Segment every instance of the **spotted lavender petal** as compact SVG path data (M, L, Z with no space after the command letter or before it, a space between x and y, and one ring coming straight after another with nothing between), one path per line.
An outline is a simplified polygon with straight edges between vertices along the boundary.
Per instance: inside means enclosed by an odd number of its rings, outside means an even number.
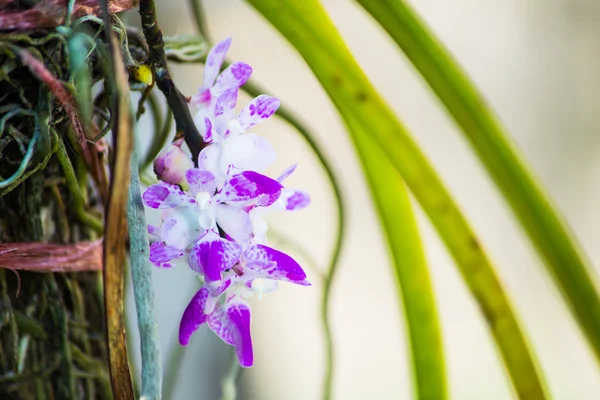
M281 194L279 200L283 208L290 211L299 210L304 208L310 204L310 197L306 192L298 190L294 190L284 189Z
M195 200L187 195L179 186L162 182L160 182L149 187L143 194L142 198L145 205L151 208L160 209L177 207L188 206L195 203Z
M244 131L273 115L279 107L280 103L279 99L268 95L259 95L250 102L239 114L238 119L240 126Z
M210 231L198 241L192 250L189 259L190 267L195 271L203 274L207 282L212 282L221 280L221 272L231 268L238 261L242 251L240 246L237 243L221 238L216 232Z
M256 244L248 248L243 254L245 264L251 278L260 278L286 281L305 286L310 286L304 271L296 261L291 257L284 253L264 245Z
M235 62L226 68L219 76L214 84L213 89L216 93L221 93L229 89L235 88L236 90L244 84L250 77L252 73L252 69L250 65L242 62Z
M251 171L246 171L232 177L215 197L216 202L243 202L256 199L260 196L267 195L270 199L279 197L283 187L279 182L264 175Z
M250 368L253 364L253 349L250 331L251 315L251 311L248 304L236 297L233 297L222 306L215 309L213 313L207 317L207 321L210 328L226 343L235 347L237 357L241 366L245 368Z
M160 268L171 268L172 266L171 261L178 258L182 257L184 255L183 251L167 245L163 242L154 242L150 247L149 259L151 263Z

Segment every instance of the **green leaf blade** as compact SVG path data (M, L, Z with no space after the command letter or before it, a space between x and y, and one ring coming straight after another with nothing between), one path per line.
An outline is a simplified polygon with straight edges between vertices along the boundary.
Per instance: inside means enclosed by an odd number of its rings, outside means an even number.
M489 173L515 213L546 265L599 361L600 359L600 292L596 277L557 211L511 143L509 138L475 87L444 48L403 0L384 1L380 0L357 0L390 35L425 79L460 127Z
M346 122L361 128L349 130L356 146L361 146L364 140L373 140L401 175L407 185L431 220L457 264L464 280L478 303L498 346L518 396L523 399L546 399L546 390L537 369L537 364L518 322L517 318L488 258L468 223L426 158L403 126L375 90L356 62L320 4L315 0L307 0L300 2L281 2L274 0L248 0L251 4L293 44L300 53L331 98ZM368 132L368 138L360 139Z
M402 179L376 144L369 140L369 135L360 129L360 125L349 122L348 126L358 139L356 148L362 163L388 244L393 260L394 271L405 316L411 350L416 398L442 400L447 398L446 372L442 338L433 289L415 217L405 185ZM385 175L380 171L388 171Z

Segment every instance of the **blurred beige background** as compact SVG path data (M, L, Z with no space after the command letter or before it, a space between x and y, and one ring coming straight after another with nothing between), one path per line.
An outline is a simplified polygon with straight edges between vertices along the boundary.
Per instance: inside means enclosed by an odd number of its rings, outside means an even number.
M478 85L565 216L597 270L600 265L600 183L598 179L600 146L598 102L600 98L600 2L589 0L418 0L410 1ZM205 0L210 32L215 40L233 36L229 57L247 62L254 67L254 78L295 111L314 131L329 154L342 181L349 210L348 236L332 298L331 313L337 349L334 399L410 399L412 387L403 319L388 258L364 180L344 127L329 100L297 53L245 2L234 0ZM322 1L364 70L409 128L437 168L482 239L519 312L555 399L600 399L600 371L535 252L456 127L425 84L389 38L355 3L349 0L326 0ZM255 343L255 366L241 374L242 399L319 399L324 361L319 319L321 288L317 276L302 260L314 285L309 288L281 285L280 290L253 302L253 335ZM440 310L448 365L450 391L452 399L509 399L513 396L498 356L480 314L434 230L419 209L419 216ZM270 226L293 237L312 253L320 268L326 266L333 241L335 217L331 192L314 157L294 131L276 118L255 129L269 137L280 155L272 174L297 161L300 167L286 184L310 191L313 203L309 209L292 214L273 215ZM229 361L229 349L207 329L200 329L187 349L175 399L216 399L219 395L219 380ZM154 271L164 357L176 340L177 323L196 283L191 272L181 268L171 271ZM193 33L192 17L185 0L158 1L160 22L166 35ZM203 80L201 66L173 66L174 77L186 95L192 95Z

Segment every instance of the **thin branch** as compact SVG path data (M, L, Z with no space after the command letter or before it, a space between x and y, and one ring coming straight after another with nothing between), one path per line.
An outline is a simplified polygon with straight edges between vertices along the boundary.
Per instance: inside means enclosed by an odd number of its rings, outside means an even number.
M152 67L155 81L158 87L163 93L169 106L173 112L176 124L177 134L183 136L191 152L194 163L197 164L198 156L204 145L204 144L191 116L188 106L188 101L175 85L169 73L162 34L157 22L155 4L154 0L141 0L139 8L141 19L143 32L150 51L149 54L149 61Z

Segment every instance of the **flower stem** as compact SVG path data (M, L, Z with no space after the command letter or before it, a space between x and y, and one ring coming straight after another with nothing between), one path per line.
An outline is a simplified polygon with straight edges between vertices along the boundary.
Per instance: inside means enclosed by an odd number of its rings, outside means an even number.
M139 11L141 18L143 32L149 47L149 58L153 71L155 81L158 87L163 93L167 101L169 107L173 112L176 124L177 131L182 133L191 152L194 163L197 164L199 154L204 146L203 142L191 116L186 99L174 84L168 69L162 34L157 22L155 4L154 0L141 0L139 6Z

